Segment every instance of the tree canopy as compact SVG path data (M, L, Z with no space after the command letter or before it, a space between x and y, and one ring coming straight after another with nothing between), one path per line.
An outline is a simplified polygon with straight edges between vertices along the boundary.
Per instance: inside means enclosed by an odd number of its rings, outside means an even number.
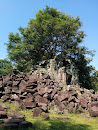
M10 60L14 62L17 69L24 72L29 71L32 66L37 64L43 60L54 58L54 56L59 55L64 55L66 59L67 58L71 59L76 65L79 71L79 79L82 84L83 85L86 81L87 83L87 77L91 76L90 75L91 70L92 72L91 66L87 66L88 62L86 59L85 54L91 54L93 53L86 48L86 47L81 45L86 35L84 31L80 30L83 24L81 22L79 17L75 18L56 9L55 8L46 6L46 8L42 10L39 10L39 11L36 15L35 19L30 19L26 28L19 27L19 33L14 34L12 33L9 34L9 41L7 44L8 56ZM84 80L81 79L84 77Z
M23 69L24 71L27 67L25 66L30 66L32 64L36 64L44 59L50 59L54 57L55 55L59 54L63 54L67 57L78 59L77 58L80 53L86 53L85 47L80 47L80 43L82 43L85 33L82 31L80 31L81 25L82 27L82 22L81 22L79 17L75 18L70 15L68 15L55 9L51 7L46 6L46 9L40 10L39 11L36 15L36 18L34 19L30 19L30 20L26 28L22 28L22 27L19 28L20 34L19 36L19 33L14 34L12 33L9 34L9 42L7 43L8 55L11 60L15 62L18 69ZM30 69L29 67L27 68Z

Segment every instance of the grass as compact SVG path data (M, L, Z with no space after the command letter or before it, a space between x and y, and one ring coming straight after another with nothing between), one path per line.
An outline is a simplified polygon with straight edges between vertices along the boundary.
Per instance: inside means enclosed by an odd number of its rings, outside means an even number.
M16 107L12 104L8 103L4 103L0 102L0 104L5 104L10 106L10 110L8 111L12 110L16 110L21 113L25 114L26 118L26 120L32 122L33 126L32 128L28 128L24 129L23 130L98 130L98 117L95 117L85 118L80 115L71 113L68 117L65 116L60 114L49 114L50 118L50 120L48 121L44 121L41 117L39 118L35 118L34 119L32 110L22 110L17 107ZM68 118L72 119L69 121L63 121L57 120L57 117ZM23 129L21 128L18 130L21 130ZM0 128L0 130L4 130L2 129Z

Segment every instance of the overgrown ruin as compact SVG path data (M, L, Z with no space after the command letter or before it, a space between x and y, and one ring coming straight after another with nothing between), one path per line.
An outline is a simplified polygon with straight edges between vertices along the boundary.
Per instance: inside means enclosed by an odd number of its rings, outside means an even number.
M70 59L66 59L63 57L57 56L53 59L51 59L47 61L48 60L43 61L40 65L36 66L35 70L33 70L33 73L39 77L43 75L47 74L55 81L62 84L63 86L63 87L67 88L68 85L72 85L79 86L78 73L77 69L74 64L75 63L72 63Z
M32 114L32 118L35 117L39 117L42 112L47 113L58 113L63 114L68 116L68 112L73 112L77 114L83 113L87 116L98 116L98 93L95 93L94 90L89 90L82 88L79 87L78 74L74 66L70 61L70 60L61 59L57 58L59 59L52 59L46 63L46 61L42 63L35 69L31 72L27 74L20 73L20 72L16 70L12 70L10 74L7 76L0 76L0 101L13 103L14 105L18 106L22 109L31 109L33 110ZM16 114L12 112L12 116L10 113L9 116L4 108L2 109L3 113L1 112L0 116L1 120L2 118L13 119L13 113L15 120L18 114ZM23 122L29 124L27 125L32 125L28 122ZM89 115L85 114L89 111ZM6 126L6 122L2 125ZM0 110L0 112L2 107L1 105Z

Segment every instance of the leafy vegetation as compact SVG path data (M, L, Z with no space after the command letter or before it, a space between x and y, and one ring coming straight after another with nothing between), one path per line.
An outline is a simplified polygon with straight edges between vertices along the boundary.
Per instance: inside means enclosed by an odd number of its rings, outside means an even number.
M0 75L4 75L2 76L8 75L11 70L13 69L12 64L9 60L5 59L1 60L3 59L0 59Z
M17 68L21 70L26 71L26 68L23 66L28 66L32 64L36 64L44 59L49 59L54 58L54 56L60 54L65 56L66 58L77 59L77 57L81 54L87 53L85 47L80 47L80 45L78 45L82 43L84 36L85 38L85 33L82 31L80 31L81 25L82 27L82 22L81 22L79 17L75 18L69 15L65 15L65 13L58 11L58 10L51 7L46 6L46 9L40 10L39 11L36 15L36 18L34 19L30 19L30 20L27 27L25 28L20 27L19 30L21 34L20 36L17 32L15 35L12 33L9 34L9 42L7 43L8 55L10 59L11 60L16 63Z
M97 92L98 90L98 71L94 71L94 72L91 77L91 80L92 88L96 90Z
M16 110L21 113L25 114L26 118L26 120L32 122L33 126L32 128L23 129L24 130L97 130L98 128L98 117L90 118L85 118L80 115L74 114L73 113L69 114L69 116L67 117L63 115L59 114L49 114L50 118L50 120L48 121L44 121L41 117L39 118L35 118L34 119L32 110L26 110L28 109L21 110L20 108L16 107L12 104L8 103L4 103L0 102L0 104L5 104L10 106L10 110L8 111L12 110ZM63 121L57 120L58 117L68 118L72 119L69 121ZM3 130L1 127L0 130ZM22 129L21 127L20 130L22 130Z

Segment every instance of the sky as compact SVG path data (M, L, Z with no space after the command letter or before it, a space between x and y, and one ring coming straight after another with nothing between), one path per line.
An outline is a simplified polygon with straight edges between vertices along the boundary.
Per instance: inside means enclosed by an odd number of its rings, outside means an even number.
M20 26L22 27L26 27L30 19L33 18L34 20L36 13L40 10L45 9L46 5L53 7L61 11L65 12L65 14L69 14L74 17L76 18L78 15L83 23L83 27L80 29L86 32L85 33L88 35L84 38L83 45L84 45L91 50L96 50L95 55L91 64L92 65L98 70L98 0L0 0L0 59L8 58L7 57L7 49L5 43L9 42L8 41L8 36L10 32L17 33Z

